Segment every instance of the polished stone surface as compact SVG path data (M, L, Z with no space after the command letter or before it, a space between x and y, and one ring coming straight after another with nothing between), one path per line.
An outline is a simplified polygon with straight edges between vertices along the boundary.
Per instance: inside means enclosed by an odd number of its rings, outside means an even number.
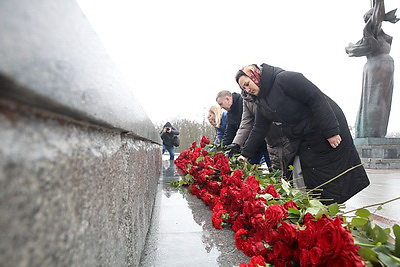
M119 129L124 132L131 132L142 139L152 140L157 143L161 143L159 135L141 105L135 97L135 91L144 88L131 88L107 53L101 41L89 23L77 2L73 0L43 0L33 1L27 0L13 1L0 1L0 70L0 97L6 96L23 103L49 110L97 125Z
M212 211L199 199L195 196L189 193L186 188L180 189L174 188L169 186L169 182L180 179L173 161L163 160L163 171L159 181L151 225L147 238L145 249L143 253L140 266L147 267L153 266L162 267L172 266L177 267L191 266L195 267L230 266L237 266L241 263L249 263L249 258L236 248L233 236L233 231L229 228L218 230L213 227L211 221Z
M348 211L356 208L366 207L365 206L383 202L400 197L400 169L383 170L379 169L366 169L368 175L371 183L368 187L354 196L345 203ZM381 222L390 226L395 223L400 224L400 200L397 200L383 205L381 210L375 210L378 208L376 207L367 208L372 212L376 214L376 220L381 221Z
M357 145L395 145L400 145L400 138L356 138L354 139L354 143L357 147Z
M372 169L400 169L400 138L355 138L354 141L357 150L360 156L361 160L364 164L365 168Z

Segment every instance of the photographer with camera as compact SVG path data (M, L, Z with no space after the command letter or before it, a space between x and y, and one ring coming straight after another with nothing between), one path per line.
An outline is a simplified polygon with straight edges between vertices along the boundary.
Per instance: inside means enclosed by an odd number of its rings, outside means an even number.
M174 128L169 121L163 126L163 130L160 132L160 136L163 142L163 148L162 153L165 153L163 152L168 151L170 155L170 160L174 160L174 153L175 155L174 146L174 136L179 135L179 131Z

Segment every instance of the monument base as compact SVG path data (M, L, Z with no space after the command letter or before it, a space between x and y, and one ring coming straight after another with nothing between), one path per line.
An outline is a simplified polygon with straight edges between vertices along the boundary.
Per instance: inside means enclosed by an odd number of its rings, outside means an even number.
M365 168L374 169L400 169L400 138L355 138L354 143L358 152L363 163Z

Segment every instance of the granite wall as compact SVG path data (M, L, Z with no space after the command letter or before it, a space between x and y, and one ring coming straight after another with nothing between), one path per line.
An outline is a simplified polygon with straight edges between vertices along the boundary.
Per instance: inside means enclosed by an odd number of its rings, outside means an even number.
M356 148L365 167L369 169L400 169L400 138L355 138L354 141Z
M21 1L5 0L0 3L0 95L0 266L138 266L149 227L157 184L161 170L161 153L160 140L156 129L134 96L135 89L127 86L76 2L72 0L55 0Z

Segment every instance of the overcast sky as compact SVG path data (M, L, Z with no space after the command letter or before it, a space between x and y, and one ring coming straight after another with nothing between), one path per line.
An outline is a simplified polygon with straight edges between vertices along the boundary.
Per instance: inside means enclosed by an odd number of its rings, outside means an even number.
M362 82L362 69L366 61L365 57L356 58L350 57L344 51L349 42L356 42L361 39L364 25L363 15L370 7L370 0L340 0L332 1L310 0L249 0L245 1L229 0L172 0L168 1L162 0L77 0L113 60L119 68L152 121L158 124L177 118L185 118L202 121L209 107L216 104L215 97L220 90L240 91L234 79L235 72L245 65L266 63L288 70L301 72L341 106L350 124L354 126L361 96ZM397 67L391 115L387 132L400 132L400 68ZM400 65L400 21L396 24L385 22L382 29L393 38L391 57L395 59L395 67ZM399 0L385 0L386 12L400 7Z

